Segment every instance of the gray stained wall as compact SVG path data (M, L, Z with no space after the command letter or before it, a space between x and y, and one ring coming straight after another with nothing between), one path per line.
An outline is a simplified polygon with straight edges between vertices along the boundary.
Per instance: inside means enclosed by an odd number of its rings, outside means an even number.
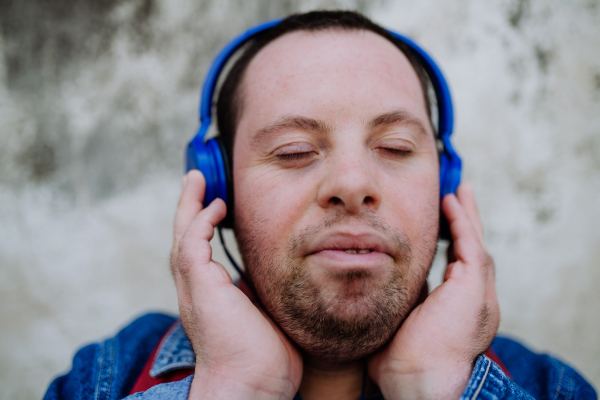
M147 310L176 311L176 297L168 267L172 219L179 192L184 144L195 133L198 92L206 69L219 48L240 31L259 22L301 10L341 7L363 10L381 24L414 37L438 59L451 84L456 106L456 145L465 160L464 178L474 183L486 229L486 240L496 263L498 292L502 310L501 332L520 338L538 351L549 351L575 365L598 387L600 383L600 227L600 1L588 0L566 2L557 0L341 1L141 0L52 0L0 0L0 277L0 397L4 399L40 398L52 377L68 369L75 350L83 344L110 335L130 319ZM432 285L440 281L444 262L438 257L431 272ZM219 247L215 257L226 263Z

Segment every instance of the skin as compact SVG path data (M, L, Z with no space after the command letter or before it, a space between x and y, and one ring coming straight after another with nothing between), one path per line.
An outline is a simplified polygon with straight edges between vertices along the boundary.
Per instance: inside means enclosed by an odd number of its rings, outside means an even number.
M439 210L438 162L435 143L417 76L404 56L388 41L368 31L292 32L270 43L251 61L242 84L242 109L234 146L234 175L236 234L248 272L264 307L259 307L234 285L223 266L213 261L209 242L218 223L225 217L225 205L219 198L203 210L204 180L199 171L191 171L185 178L176 216L172 263L182 320L198 358L189 398L292 398L299 388L304 399L358 398L365 357L368 361L368 376L380 387L386 399L458 398L467 384L475 358L487 349L496 331L499 319L492 262L486 251L472 188L463 184L456 195L445 196L441 207L449 222L452 236L451 257L443 282L419 305L417 301L435 253ZM293 315L294 308L322 304L324 321L335 321L340 332L357 323L376 328L364 330L372 347L356 341L348 331L331 343L312 325ZM377 325L372 318L379 309L387 316L385 325ZM347 254L347 248L371 250L368 254ZM296 282L302 282L302 290L294 292Z
M319 363L337 364L357 360L381 347L393 334L416 300L434 255L436 245L439 209L437 153L418 79L408 61L393 45L374 34L360 31L353 33L322 32L318 34L299 32L287 35L264 49L250 64L242 84L243 104L234 147L234 182L236 197L236 236L251 278L266 309L292 340ZM332 331L349 331L359 323L371 327L358 332L361 339L309 329L334 318ZM364 247L376 250L366 254L347 254L344 250ZM379 312L385 316L382 321L370 321ZM356 62L365 51L370 51L372 56ZM256 196L257 188L269 197ZM398 67L382 70L382 65ZM321 303L320 311L314 304Z

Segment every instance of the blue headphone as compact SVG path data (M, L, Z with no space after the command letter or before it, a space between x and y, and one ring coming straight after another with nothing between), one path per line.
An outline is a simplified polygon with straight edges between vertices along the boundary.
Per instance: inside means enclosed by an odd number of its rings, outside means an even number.
M226 159L226 153L219 140L215 138L205 140L208 131L212 120L212 109L215 90L219 76L225 65L232 55L245 43L259 33L273 27L282 21L275 19L252 28L235 38L222 49L211 65L204 82L201 93L199 113L200 121L200 126L196 134L188 145L186 153L186 170L199 169L205 177L206 183L204 206L208 206L215 198L222 198L229 206L228 199L231 195L228 191L229 183L228 172L229 164ZM453 108L449 88L440 70L430 56L413 41L397 33L388 31L395 37L406 44L415 52L422 66L428 74L436 95L438 110L438 139L443 145L440 155L440 199L447 194L455 192L460 182L461 168L461 159L453 149L450 139L453 129Z

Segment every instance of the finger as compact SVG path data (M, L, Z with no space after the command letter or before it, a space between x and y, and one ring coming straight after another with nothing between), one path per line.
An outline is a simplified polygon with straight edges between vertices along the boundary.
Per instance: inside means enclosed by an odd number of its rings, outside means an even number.
M227 281L231 279L226 272L221 271L223 267L212 261L212 249L210 242L214 234L214 227L225 217L226 209L224 202L220 199L215 199L208 207L200 212L193 220L173 251L171 259L171 266L180 302L186 303L184 299L189 297L193 286L197 286L207 282L212 281L211 276L217 274L219 281Z
M455 195L449 194L444 197L442 201L442 209L448 221L452 238L452 246L454 255L457 260L463 261L471 265L476 265L480 263L482 254L486 253L478 233L474 227L465 209Z
M202 209L206 183L203 174L198 170L191 170L184 178L182 193L180 198L175 216L174 229L174 248L175 248L191 222Z
M212 255L212 249L209 242L214 237L214 228L222 221L226 214L226 205L222 199L217 198L207 207L198 213L194 219L190 223L178 245L180 254L184 252L189 256L193 256L195 263L207 263L211 261Z
M464 208L467 213L471 222L478 233L483 242L483 227L476 202L475 198L474 189L471 183L465 182L460 185L457 191L457 196L459 201Z

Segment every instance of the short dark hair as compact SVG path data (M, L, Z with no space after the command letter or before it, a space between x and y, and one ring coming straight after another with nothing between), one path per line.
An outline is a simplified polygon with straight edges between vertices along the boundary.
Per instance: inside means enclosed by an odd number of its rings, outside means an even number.
M429 79L414 50L386 30L358 12L348 11L313 11L311 12L291 15L278 24L254 36L245 46L242 53L233 65L226 77L219 92L217 103L217 124L222 143L230 161L233 161L232 156L234 139L241 112L241 101L239 88L249 63L259 51L272 41L288 33L296 31L313 31L336 30L349 31L364 30L373 32L385 38L394 44L408 59L419 78L424 97L427 114L431 122L431 109L429 95Z

